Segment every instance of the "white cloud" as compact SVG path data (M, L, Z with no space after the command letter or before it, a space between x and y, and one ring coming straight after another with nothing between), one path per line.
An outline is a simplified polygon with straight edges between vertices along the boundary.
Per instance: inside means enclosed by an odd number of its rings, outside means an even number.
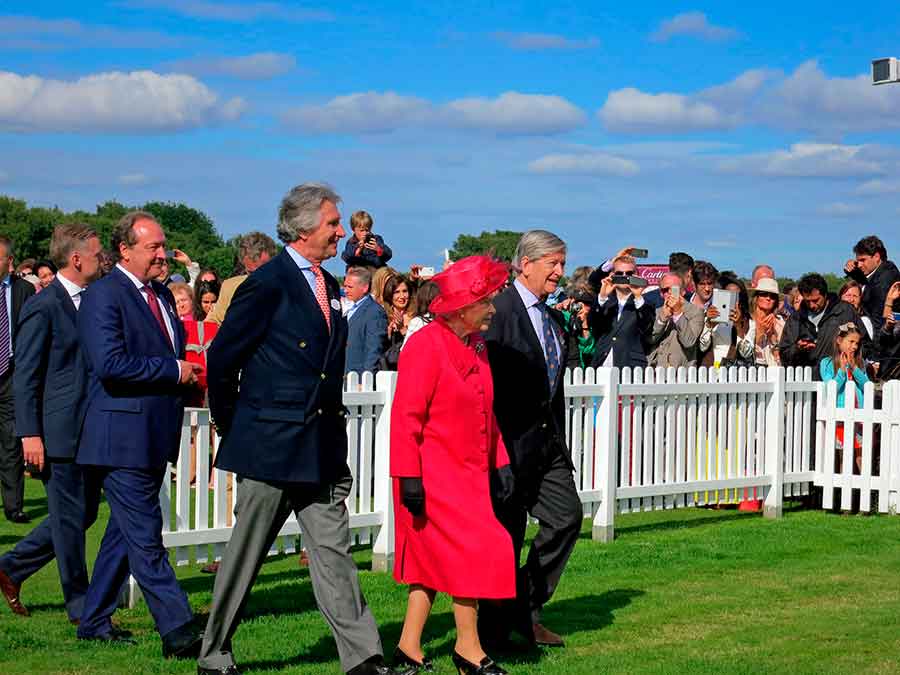
M560 50L573 50L590 49L599 46L599 40L594 37L582 39L574 39L555 34L519 32L496 32L491 36L497 41L514 50L527 51Z
M216 0L124 0L119 6L141 9L156 9L168 11L178 15L190 18L239 23L265 20L284 21L297 23L319 21L332 21L336 17L329 11L292 6L288 3L263 1L259 2L224 2Z
M148 184L150 181L149 177L143 173L134 173L130 174L125 174L121 175L117 178L117 182L121 185L126 186L142 186Z
M86 76L74 81L53 80L0 71L0 129L11 131L32 131L150 133L167 132L203 126L237 119L245 108L244 100L237 98L223 101L203 83L188 75L161 75L151 71L109 72Z
M293 55L273 52L261 52L237 57L207 58L189 59L173 62L169 66L171 70L201 76L223 76L246 80L268 80L285 74L296 68L296 60Z
M900 193L900 180L889 181L880 179L873 179L862 184L855 190L855 194L865 196L891 194L896 194Z
M863 208L857 205L843 202L834 202L822 206L818 210L820 214L831 217L836 217L840 218L856 216L864 212Z
M665 42L676 36L688 36L710 41L724 41L738 37L739 33L733 29L711 24L704 13L697 11L693 11L679 14L662 22L659 28L651 35L650 39L655 42Z
M581 110L564 99L556 96L534 95L507 92L494 99L478 98L460 99L441 105L420 98L400 95L394 92L366 92L340 96L322 104L311 104L300 106L286 112L281 119L285 124L308 133L365 134L389 132L408 127L422 126L465 129L507 135L546 135L568 131L584 124L585 116Z
M696 100L684 95L668 93L652 94L644 93L632 87L610 92L598 115L608 130L628 133L643 132L696 131L730 128L737 124L737 118L724 112L711 104Z
M550 154L533 161L528 164L529 173L542 174L563 174L606 175L625 177L636 175L640 170L639 166L635 161L600 152L593 152L582 154Z
M885 170L882 164L870 157L870 152L868 146L852 146L833 144L799 143L793 145L787 150L778 150L773 152L754 154L722 161L719 165L719 169L726 172L737 172L779 177L844 177L863 176L881 173Z
M704 241L704 245L709 248L735 248L738 246L738 242L733 239L722 239L720 240L708 240Z
M0 49L47 50L56 50L76 48L94 48L101 47L123 49L139 49L162 48L180 46L192 40L186 37L170 35L154 31L142 30L129 30L118 26L90 25L71 19L45 19L31 16L11 15L2 15L0 19Z

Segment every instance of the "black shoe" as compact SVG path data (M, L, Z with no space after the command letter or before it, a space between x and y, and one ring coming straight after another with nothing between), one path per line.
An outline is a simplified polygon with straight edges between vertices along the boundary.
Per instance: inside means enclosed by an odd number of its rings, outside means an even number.
M430 673L434 672L434 666L432 661L424 657L421 663L416 661L410 657L397 646L393 656L393 665L394 671L400 675L415 675L419 673Z
M347 675L397 675L398 671L384 664L383 657L379 655L370 658L362 663L347 671Z
M162 652L164 658L182 658L197 659L199 656L203 638L203 633L195 629L191 623L189 623L171 632L162 638Z
M205 668L198 665L197 670L198 675L241 675L241 672L234 663L223 668Z
M452 656L452 660L460 675L507 675L507 671L500 666L489 657L485 656L478 665L471 662L461 656L454 650Z
M18 512L8 513L6 515L7 520L14 523L23 524L30 523L31 521L30 517L26 515L23 511L16 511Z
M132 638L130 631L124 631L113 627L103 634L88 636L77 635L78 640L103 642L113 644L132 645L136 645L137 641Z

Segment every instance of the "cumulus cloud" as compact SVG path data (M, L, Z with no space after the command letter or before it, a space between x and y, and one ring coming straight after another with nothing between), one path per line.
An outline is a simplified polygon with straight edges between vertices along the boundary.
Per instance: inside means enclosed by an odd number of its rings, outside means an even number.
M555 34L519 32L496 32L491 35L495 40L514 50L525 51L566 50L576 50L596 48L599 44L599 40L594 37L582 39L575 39Z
M133 187L136 186L142 186L148 184L150 181L149 177L143 173L134 173L130 174L123 174L118 177L117 181L120 185Z
M415 126L454 128L508 135L548 135L568 131L584 124L585 116L581 110L561 97L507 92L496 98L465 98L438 105L421 98L401 95L394 92L366 92L339 96L323 104L307 104L287 111L282 118L285 124L309 133L362 134L382 133Z
M719 169L726 172L737 172L778 177L831 177L835 178L861 176L884 173L884 165L870 156L872 154L867 146L852 146L835 144L799 143L793 145L787 150L779 150L768 153L761 153L725 160L719 164Z
M637 174L640 170L639 166L635 161L601 152L593 152L581 154L550 154L528 163L528 171L537 174L605 175L610 176L629 177Z
M334 14L325 10L297 7L289 3L270 2L266 1L256 2L224 2L217 0L124 0L118 5L129 8L165 10L184 17L217 21L241 23L264 20L285 21L297 23L334 20Z
M818 210L820 214L831 217L837 217L839 218L857 216L864 212L864 209L858 205L841 202L835 202L821 206Z
M109 72L86 76L73 81L55 80L0 71L0 128L11 131L103 132L124 133L153 133L178 131L237 119L245 109L245 102L238 97L223 101L203 83L188 75L161 75L151 71Z
M710 23L704 13L697 11L693 11L679 14L663 21L659 27L650 37L651 41L658 42L666 42L677 36L695 37L707 41L725 41L738 37L739 33L734 29L720 26Z
M873 179L861 184L855 191L856 195L867 196L893 194L900 194L900 180L893 180L893 181L878 179Z
M46 19L30 16L2 15L0 21L0 49L23 49L28 50L86 48L146 49L182 46L190 39L185 37L169 35L154 31L142 30L130 30L120 27L87 24L71 19Z
M698 131L730 128L737 124L739 118L728 114L713 105L684 95L668 93L652 94L645 93L633 88L626 88L611 92L597 115L609 131L629 133L644 132Z
M170 70L201 76L222 76L245 80L263 80L272 79L290 72L296 67L296 60L293 55L273 52L262 52L236 57L208 58L188 59L169 63Z

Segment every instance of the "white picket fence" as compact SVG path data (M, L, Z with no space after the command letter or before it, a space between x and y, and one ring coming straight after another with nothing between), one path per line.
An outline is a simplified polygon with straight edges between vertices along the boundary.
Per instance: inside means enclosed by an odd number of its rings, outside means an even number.
M784 498L808 494L811 483L828 489L843 488L841 508L850 508L850 488L860 489L865 509L873 489L892 496L878 499L879 511L895 506L900 485L900 383L886 388L883 408L874 409L875 394L867 388L865 409L835 409L833 388L812 381L810 369L668 369L622 370L601 368L569 371L565 374L566 432L576 470L575 478L586 516L593 519L593 538L602 542L613 539L616 513L763 499L766 517L780 517ZM241 485L228 474L215 469L214 490L209 488L210 451L217 444L206 409L188 409L185 413L179 460L160 494L164 524L163 541L174 553L177 565L219 559L230 536L233 504ZM393 561L393 530L389 468L390 409L396 382L395 373L364 374L363 378L348 376L343 401L350 411L348 418L349 462L355 485L347 501L354 542L373 546L373 568L388 571ZM860 424L865 447L861 472L854 475L845 449L842 473L824 458L834 456L835 423ZM292 515L280 532L271 553L296 551L303 534ZM881 439L880 453L872 455L873 439ZM196 471L191 474L190 455L196 456Z

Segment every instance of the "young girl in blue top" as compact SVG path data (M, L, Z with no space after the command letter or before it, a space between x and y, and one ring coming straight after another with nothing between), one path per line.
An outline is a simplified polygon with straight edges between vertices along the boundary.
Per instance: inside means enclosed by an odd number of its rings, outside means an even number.
M856 408L863 407L863 386L869 382L859 350L861 335L857 326L852 321L839 326L831 356L825 357L820 363L820 374L823 382L834 380L837 384L837 407L846 406L846 398L849 384L849 395L854 397ZM861 434L854 433L854 449L855 463L858 471L861 465L861 457L862 441ZM843 424L839 422L836 426L837 447L839 451L838 462L842 456L844 433Z

